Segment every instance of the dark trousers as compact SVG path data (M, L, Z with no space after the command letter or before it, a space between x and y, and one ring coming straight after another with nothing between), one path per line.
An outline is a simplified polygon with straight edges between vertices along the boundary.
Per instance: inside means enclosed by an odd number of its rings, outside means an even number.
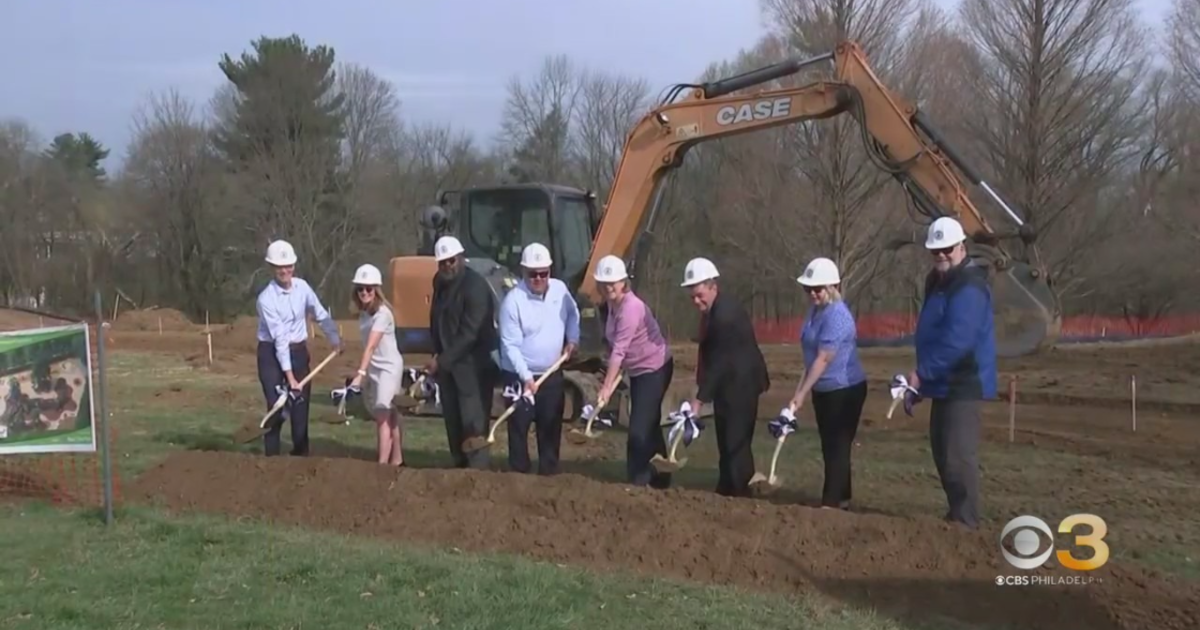
M527 438L531 423L535 426L538 457L538 475L551 475L559 473L559 459L562 429L562 419L565 405L564 392L565 380L560 370L552 374L538 387L533 408L521 407L507 419L508 441L508 463L511 470L522 473L528 473L531 467ZM505 371L500 374L504 385L521 384L520 378L514 373ZM534 374L535 380L541 375Z
M649 486L661 489L670 487L671 475L658 473L649 462L656 453L665 458L668 454L662 427L662 403L673 376L673 358L669 358L657 371L629 377L630 414L626 453L628 482L637 486Z
M961 523L973 529L979 526L979 470L977 450L981 427L980 400L948 400L934 399L931 404L930 421L930 441L933 458L948 502L947 520Z
M460 468L487 469L490 465L490 454L487 448L468 454L462 450L462 442L469 437L487 437L492 406L492 393L497 371L491 361L485 358L468 357L453 365L439 365L436 376L440 392L442 411L449 447L454 466Z
M752 445L759 404L759 393L756 389L736 384L727 384L715 396L712 404L719 459L719 473L716 493L725 496L743 497L750 496L749 483L755 472Z
M824 483L821 502L822 506L839 507L851 500L851 454L868 388L865 381L856 385L829 391L812 393L812 404L820 439L824 465Z
M268 430L264 437L264 453L268 456L280 455L281 441L280 435L285 412L290 419L290 427L293 446L290 454L296 456L305 456L309 454L308 420L309 416L309 402L311 395L311 384L306 384L302 391L302 400L294 403L290 401L268 421ZM273 342L260 342L257 347L257 371L268 410L274 405L279 395L275 388L278 385L289 391L287 378L276 356ZM306 343L290 344L290 355L293 375L298 382L308 376L310 368L310 359Z

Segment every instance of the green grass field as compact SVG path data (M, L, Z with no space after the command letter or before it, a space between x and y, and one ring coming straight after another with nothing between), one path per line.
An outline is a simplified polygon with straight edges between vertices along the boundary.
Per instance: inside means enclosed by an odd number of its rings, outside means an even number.
M823 630L969 627L951 620L930 618L923 626L814 593L787 597L623 575L601 574L513 557L470 555L449 550L409 548L393 543L238 522L217 517L183 517L143 506L121 505L114 526L106 529L97 510L69 510L32 502L0 502L0 628L524 628L811 628ZM118 353L111 356L109 409L119 430L115 451L117 469L126 483L172 449L256 450L256 445L236 446L228 437L236 425L262 408L253 378L191 370L171 357ZM900 514L941 514L943 500L923 434L915 431L865 433L862 454L856 453L855 489L873 511ZM1097 458L1016 447L984 449L986 510L993 519L1021 511L1054 513L1053 497L1030 485L1026 493L1001 492L989 497L989 489L1021 487L1018 478L1033 469L1047 479L1081 470L1111 475ZM1196 522L1159 522L1186 531L1176 542L1115 537L1113 561L1142 562L1196 579ZM798 500L819 494L820 458L815 433L807 426L790 441L779 469L794 489L781 493L781 500ZM313 438L322 452L371 457L374 427L356 419L348 426L321 423L334 412L323 399L314 404ZM406 457L413 466L444 465L444 436L438 419L410 421L406 435ZM713 438L698 443L688 468L678 477L681 485L710 490L715 481ZM623 459L571 463L574 471L616 481L623 477ZM1109 496L1104 509L1122 511L1120 518L1152 520L1158 516ZM1192 484L1195 471L1159 471L1145 484ZM760 468L767 467L774 443L763 429L755 449Z

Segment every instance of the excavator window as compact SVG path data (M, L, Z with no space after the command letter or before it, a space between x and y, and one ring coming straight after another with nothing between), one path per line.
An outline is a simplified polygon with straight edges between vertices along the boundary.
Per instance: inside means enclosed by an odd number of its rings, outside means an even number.
M520 275L520 256L524 245L531 242L541 242L550 246L550 199L545 192L535 189L503 189L484 191L473 191L467 198L467 230L469 237L464 245L468 256L492 259Z
M553 218L554 236L557 247L554 254L556 259L556 275L570 286L577 286L578 277L586 270L593 237L592 212L588 201L581 197L558 196L556 200L555 214Z

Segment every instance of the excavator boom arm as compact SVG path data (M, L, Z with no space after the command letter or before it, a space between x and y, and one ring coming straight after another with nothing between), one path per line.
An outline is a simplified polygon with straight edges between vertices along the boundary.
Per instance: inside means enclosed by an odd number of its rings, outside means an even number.
M855 42L842 42L833 54L802 61L791 61L698 87L689 98L660 107L643 117L628 136L595 241L580 292L597 302L599 298L592 275L599 257L609 254L625 255L634 244L647 211L652 211L654 196L667 172L680 164L686 149L701 142L852 112L878 149L887 148L878 165L913 185L908 187L915 198L936 204L937 212L956 215L968 233L981 237L994 232L970 200L940 148L920 136L911 119L921 120L915 107L886 88L870 68L860 47ZM837 78L799 87L761 91L753 94L714 96L790 74L833 56Z
M999 312L996 318L997 353L1005 357L1030 353L1056 337L1061 323L1061 310L1045 269L1014 261L998 246L999 236L973 204L951 166L956 166L972 183L981 187L1011 218L1035 257L1032 231L1011 208L946 142L914 105L887 88L874 73L857 43L845 40L832 53L808 60L791 60L718 81L692 86L692 93L683 100L662 105L644 116L629 134L580 287L581 297L597 305L601 300L593 275L599 259L605 255L632 256L636 271L640 232L652 233L662 181L670 170L679 166L688 149L700 142L849 113L857 120L868 155L876 166L895 176L925 216L955 216L978 247L987 252L993 274L993 301ZM737 91L790 75L806 67L833 58L835 78L802 86L733 95Z

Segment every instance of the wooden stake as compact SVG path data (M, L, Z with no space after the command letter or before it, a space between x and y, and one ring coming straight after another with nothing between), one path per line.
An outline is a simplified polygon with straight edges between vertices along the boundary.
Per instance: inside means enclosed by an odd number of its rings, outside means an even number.
M1015 442L1015 425L1016 407L1017 385L1017 378L1015 375L1010 378L1008 391L1009 397L1009 439L1010 443Z
M205 322L205 332L207 340L208 358L208 364L211 366L213 362L213 353L211 332L209 316L209 313L206 309Z
M1131 374L1131 417L1132 431L1136 433L1137 427L1136 395L1136 376Z
M161 336L163 333L162 320L160 315L158 318L158 325L159 335Z

